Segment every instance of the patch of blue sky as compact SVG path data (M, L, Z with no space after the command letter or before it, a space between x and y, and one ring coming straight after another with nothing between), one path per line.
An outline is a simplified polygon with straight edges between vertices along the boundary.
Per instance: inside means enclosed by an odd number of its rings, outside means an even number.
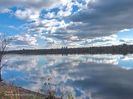
M60 9L56 7L57 8L50 9L50 12L54 12L56 15L60 10Z
M78 3L82 4L86 4L86 1L88 0L77 0Z
M5 33L3 34L7 36L12 36L18 34L22 32L21 29L16 28L18 27L10 26L6 26L0 25L0 29L1 27L0 31L1 33ZM23 30L23 32L24 32L24 31Z
M38 43L41 49L42 47L47 45L47 41L46 41L43 39L38 39L37 41L37 45Z
M129 29L131 30L120 32L118 32L117 35L119 40L122 39L129 39L129 40L133 39L133 29Z
M3 14L0 14L0 20L1 18L0 23L2 25L10 25L19 26L26 23L26 21L25 20L21 20L12 15L11 15L7 13Z
M44 16L49 12L47 10L43 9L42 9L40 13L40 18L44 18Z
M18 8L18 7L13 6L13 7L8 8L13 12L16 12Z
M51 9L42 9L40 13L40 18L43 19L46 14L50 13L54 13L56 16L57 14L60 10L59 8L53 8Z
M74 13L78 11L79 9L80 8L76 5L73 5L72 8L72 13Z
M1 27L0 32L10 34L8 35L12 35L17 34L23 32L21 31L23 30L19 29L18 28L28 22L24 20L21 20L15 17L15 16L8 13L2 13L4 14L0 14L0 29Z

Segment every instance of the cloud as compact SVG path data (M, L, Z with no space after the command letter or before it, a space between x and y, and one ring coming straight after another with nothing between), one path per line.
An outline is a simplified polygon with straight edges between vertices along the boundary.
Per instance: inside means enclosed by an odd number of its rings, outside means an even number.
M18 9L17 11L16 9L15 16L21 19L34 20L38 19L40 15L40 12L38 10L32 9L23 9L25 10Z
M39 15L42 9L48 9L46 10L56 7L61 7L66 5L67 4L67 0L36 0L32 1L22 0L1 0L0 3L0 12L2 13L6 13L10 11L10 8L14 7L18 7L17 8L15 12L15 14L18 18L23 19L29 19L29 18L33 20L36 18L39 18ZM20 9L21 8L23 9Z
M119 32L129 32L131 30L129 29L124 29Z
M27 48L32 47L38 46L37 45L37 41L36 37L32 36L28 34L18 34L20 35L16 35L11 38L13 39L10 45L11 50L12 49L16 48L19 49L25 48L29 47Z
M32 1L22 0L1 0L0 3L0 8L10 7L15 6L23 6L33 8L39 8L37 9L43 8L47 8L55 6L58 4L60 4L61 0L36 0Z
M12 13L12 11L10 9L6 8L4 9L0 9L0 13Z
M116 39L110 40L104 38L104 37L108 37L113 35L120 31L120 33L125 32L129 29L133 28L133 24L132 15L133 9L132 4L133 6L133 1L129 0L98 0L48 0L50 1L44 0L36 0L32 1L20 0L1 0L0 3L0 9L4 9L2 13L13 13L17 18L26 20L30 20L23 27L24 30L32 35L38 35L38 37L42 37L45 38L46 42L51 45L54 46L52 43L57 44L61 45L59 46L63 46L63 44L70 46L86 46L94 44L94 45L98 45L103 44L103 45L114 44L115 40L119 45L122 41L116 41ZM13 6L14 6L18 7L14 11L11 9L6 9L9 8ZM57 10L58 7L58 12Z
M131 0L96 0L95 1L93 0L92 2L88 2L88 6L85 8L74 14L69 16L67 19L68 19L73 22L73 23L68 26L66 32L70 32L68 31L73 30L75 31L74 35L75 35L82 39L83 38L91 38L104 36L108 36L116 33L121 30L126 29L128 29L133 28L133 22L132 18L133 14L132 15L133 9L132 4L133 6L133 1Z

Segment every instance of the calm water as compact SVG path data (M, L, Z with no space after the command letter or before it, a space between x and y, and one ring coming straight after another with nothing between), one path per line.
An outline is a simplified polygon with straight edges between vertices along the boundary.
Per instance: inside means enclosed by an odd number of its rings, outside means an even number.
M6 67L3 68L2 73L2 78L7 82L9 82L15 84L16 86L20 86L24 88L38 92L45 93L48 89L55 90L58 96L59 95L64 95L64 99L69 95L67 94L72 94L75 98L76 99L133 99L133 55L128 55L124 56L120 55L77 55L63 56L59 55L55 56L54 55L40 56L21 56L15 55L13 56L7 56L4 61L3 63Z

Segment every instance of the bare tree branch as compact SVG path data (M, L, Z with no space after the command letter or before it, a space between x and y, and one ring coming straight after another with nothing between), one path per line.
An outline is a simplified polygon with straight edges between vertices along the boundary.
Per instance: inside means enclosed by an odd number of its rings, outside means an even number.
M2 60L5 54L6 48L7 50L7 45L9 44L10 40L8 37L7 39L5 35L0 35L0 71L2 67L3 68L2 64Z
M0 81L2 81L2 75L1 77L2 73L1 75L2 71L2 67L3 69L4 65L2 65L2 60L5 54L6 48L7 50L7 45L8 45L11 39L5 37L7 36L0 34Z

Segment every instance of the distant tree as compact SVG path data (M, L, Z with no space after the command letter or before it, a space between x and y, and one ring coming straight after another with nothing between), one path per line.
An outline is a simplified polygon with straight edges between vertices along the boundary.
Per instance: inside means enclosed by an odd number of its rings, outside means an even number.
M2 69L4 66L2 64L3 57L5 56L5 52L7 48L8 43L9 45L10 39L5 37L5 36L0 34L0 83L2 80L2 76L1 78L2 74Z

